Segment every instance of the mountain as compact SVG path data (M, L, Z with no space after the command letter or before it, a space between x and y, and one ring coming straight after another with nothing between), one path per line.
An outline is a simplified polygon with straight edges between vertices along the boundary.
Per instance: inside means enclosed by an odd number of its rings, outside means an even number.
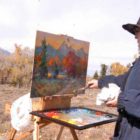
M8 51L4 49L3 50L0 46L0 54L3 55L9 55L12 54Z

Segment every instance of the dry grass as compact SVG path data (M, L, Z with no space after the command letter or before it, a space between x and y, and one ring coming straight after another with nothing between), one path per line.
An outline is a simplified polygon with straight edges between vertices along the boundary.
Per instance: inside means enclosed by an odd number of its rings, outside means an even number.
M0 128L0 140L6 140L6 134L10 129L10 115L8 115L4 114L4 107L7 102L11 103L16 99L21 96L29 92L30 90L31 89L19 88L21 89L16 88L6 85L0 85ZM107 124L96 127L94 127L84 130L78 131L80 130L76 130L79 140L108 140L110 136L114 135L113 134L115 123L109 123L111 124ZM88 90L87 89L86 94L82 94L72 98L72 102L71 105L74 106L82 106L94 109L98 109L104 111L117 114L116 109L117 108L111 108L100 106L102 107L97 107L95 104L96 96L99 91L100 90ZM41 133L40 140L55 140L56 136L57 136L58 132L60 126L56 124L51 124L41 129ZM61 139L64 140L73 140L73 138L68 128L65 128L62 134ZM30 136L25 139L27 140L32 140L32 136Z

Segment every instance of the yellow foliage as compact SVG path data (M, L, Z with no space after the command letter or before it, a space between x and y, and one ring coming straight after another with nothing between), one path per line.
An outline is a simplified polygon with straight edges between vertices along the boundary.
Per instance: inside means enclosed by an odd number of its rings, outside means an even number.
M110 74L117 76L124 73L128 71L128 67L125 66L117 62L116 63L112 63L110 67Z
M6 57L4 58L2 63L1 61L0 64L2 67L0 67L0 71L3 75L2 79L4 77L6 77L7 82L6 80L5 83L7 83L15 85L20 87L21 86L25 86L30 85L32 74L33 61L33 57L32 52L28 49L26 47L26 51L25 49L21 49L21 46L17 45L15 45L15 52L12 54L8 56L4 56ZM2 81L0 78L0 82ZM29 54L30 53L32 54Z

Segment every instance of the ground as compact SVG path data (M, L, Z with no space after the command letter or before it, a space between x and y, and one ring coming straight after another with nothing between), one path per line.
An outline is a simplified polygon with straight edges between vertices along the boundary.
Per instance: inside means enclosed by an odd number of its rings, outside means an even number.
M10 114L5 114L5 105L7 102L11 103L19 97L29 92L30 90L30 88L17 88L7 85L0 85L0 129L0 140L6 140L6 138L7 134L10 129ZM76 130L77 135L79 139L80 140L109 140L109 139L113 134L115 123L109 123L111 124L107 124L83 130ZM81 94L72 98L72 102L71 105L74 106L81 106L88 107L88 108L101 110L103 111L112 113L117 114L116 108L107 107L105 106L95 106L96 96L99 91L98 89L95 90L87 89L85 94ZM41 129L41 131L40 140L55 140L59 130L60 126L56 124L51 124ZM65 128L62 134L61 139L62 140L73 140L73 138L68 128ZM32 140L32 136L30 136L25 139L26 140Z

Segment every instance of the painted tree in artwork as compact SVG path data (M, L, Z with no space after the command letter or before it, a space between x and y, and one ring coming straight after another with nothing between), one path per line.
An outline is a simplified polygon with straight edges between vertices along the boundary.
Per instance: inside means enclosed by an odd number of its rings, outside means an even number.
M52 75L52 78L57 78L58 75L60 70L61 62L58 56L57 56L50 58L50 59L48 63L49 68L50 67Z
M79 67L80 63L79 65L80 61L80 58L77 56L76 56L74 52L70 51L69 52L64 58L63 61L64 70L65 68L67 75L76 78L74 77L78 76L78 74L80 71Z
M46 40L44 40L46 39L42 40L42 45L41 46L42 50L41 55L42 57L41 58L40 71L40 77L43 78L47 78L48 76L48 72L47 59L47 49Z
M57 78L57 77L59 73L59 68L56 62L54 64L54 69L52 75L53 78Z
M81 72L80 70L81 73L79 74L86 75L87 65L87 57L84 57L80 59L80 66Z

